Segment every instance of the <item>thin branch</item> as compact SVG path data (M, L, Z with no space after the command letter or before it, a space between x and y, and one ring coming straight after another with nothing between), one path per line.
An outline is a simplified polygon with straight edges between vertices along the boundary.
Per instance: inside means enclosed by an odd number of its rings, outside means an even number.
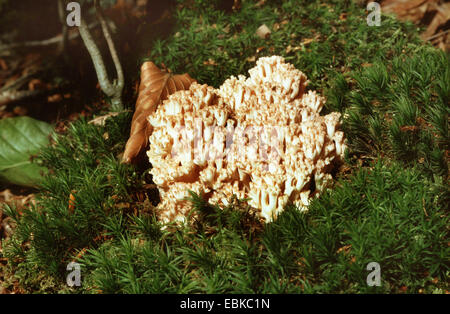
M25 91L21 91L5 92L1 94L0 95L0 106L7 105L11 103L19 101L42 94L45 91L41 90L23 90Z
M124 84L124 80L123 71L113 42L106 22L97 1L94 0L94 4L96 9L97 15L101 25L104 36L107 42L110 53L116 69L118 79L112 83L109 79L107 71L101 54L99 49L86 25L86 24L83 18L81 20L81 24L79 27L79 32L90 55L94 65L101 89L107 96L111 97L112 107L113 110L123 110L123 105L121 97Z
M95 1L96 10L98 18L100 21L101 26L109 49L114 63L117 74L118 79L117 86L120 89L122 89L124 85L124 79L123 70L113 41L110 32L108 24L106 22L101 8L97 1Z
M29 71L13 82L5 84L4 86L0 88L0 94L1 94L8 91L9 90L16 90L18 89L27 82L28 79L33 76L41 70L41 68L35 68L30 71Z
M60 44L60 53L64 53L67 47L68 39L68 27L67 23L65 19L65 4L64 0L58 0L58 14L60 22L62 26L62 38Z
M90 55L94 65L99 82L101 89L110 97L114 95L115 91L114 87L109 80L107 72L100 51L95 42L84 20L85 19L81 19L81 23L79 27L79 32Z
M0 46L0 51L4 50L8 50L23 47L29 47L46 46L54 44L61 42L62 35L61 34L54 37L44 40L37 41L33 41L17 43L12 43L14 44Z
M48 39L35 41L31 41L18 43L15 43L7 45L0 45L0 52L14 49L19 48L36 47L40 47L47 46L60 43L62 39L63 35L64 34L60 34L56 36ZM79 33L77 32L73 32L68 35L68 40L72 40L77 38L79 37ZM99 25L98 21L93 23L89 24L88 28L91 29Z
M442 36L445 35L445 34L450 32L450 28L449 30L443 31L436 34L430 37L426 38L426 41L429 41Z

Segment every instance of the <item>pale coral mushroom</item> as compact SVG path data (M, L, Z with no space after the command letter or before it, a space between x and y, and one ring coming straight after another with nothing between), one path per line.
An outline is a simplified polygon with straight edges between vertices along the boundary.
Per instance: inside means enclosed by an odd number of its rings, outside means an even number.
M152 166L151 173L160 192L161 200L159 205L162 221L184 221L191 209L191 204L186 199L189 190L203 194L204 198L211 203L226 205L234 194L239 198L249 198L249 204L260 210L261 215L268 223L280 214L288 203L292 203L302 210L306 209L311 198L321 192L332 179L330 172L342 160L346 146L344 135L340 129L340 114L335 112L321 117L320 113L325 100L314 91L305 92L307 81L306 76L292 65L284 62L282 56L259 58L255 67L249 71L250 77L241 76L228 78L219 89L193 83L188 90L178 91L165 100L148 119L154 129L150 139L150 149L147 153Z

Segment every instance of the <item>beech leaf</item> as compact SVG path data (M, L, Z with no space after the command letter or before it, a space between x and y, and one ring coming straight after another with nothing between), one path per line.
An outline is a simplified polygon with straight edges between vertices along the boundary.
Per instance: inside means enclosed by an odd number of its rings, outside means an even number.
M134 114L132 120L130 136L126 144L125 150L122 159L123 163L129 163L134 162L139 154L147 148L148 144L148 139L152 132L152 127L147 120L148 116L155 111L158 105L172 94L180 90L187 90L195 80L186 73L174 75L166 71L160 69L152 62L148 61L143 64L141 68L141 80L139 88L139 92Z

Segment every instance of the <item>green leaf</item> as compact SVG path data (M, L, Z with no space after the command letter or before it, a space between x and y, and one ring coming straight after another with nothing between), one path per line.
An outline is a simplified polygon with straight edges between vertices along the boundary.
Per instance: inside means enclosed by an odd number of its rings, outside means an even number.
M36 154L49 143L49 136L52 132L53 128L50 124L27 117L18 117L14 118L8 118L0 120L0 182L4 182L24 186L37 187L42 177L41 173L47 170L36 163L32 161L32 157Z

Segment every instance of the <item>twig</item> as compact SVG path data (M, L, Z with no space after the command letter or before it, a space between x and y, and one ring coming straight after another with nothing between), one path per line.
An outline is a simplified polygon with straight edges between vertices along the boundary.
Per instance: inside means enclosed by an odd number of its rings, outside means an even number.
M79 31L85 45L90 55L94 65L101 89L107 96L111 97L112 109L116 111L122 110L123 106L121 97L124 84L123 72L117 54L115 47L110 35L109 30L97 1L94 1L98 17L113 60L117 71L118 80L113 83L109 80L107 72L101 53L90 32L83 18L81 20L81 24L79 27Z
M429 41L439 37L445 35L445 34L450 32L450 29L448 29L448 30L440 32L432 36L427 38L426 41Z
M60 44L60 53L64 53L66 49L68 41L68 27L66 22L64 18L65 16L64 4L65 4L64 0L58 0L58 14L60 22L62 26L62 38Z
M123 89L124 83L124 79L123 70L119 59L117 53L114 43L110 34L110 32L109 27L104 18L103 13L97 1L95 1L96 5L96 11L100 21L101 26L111 54L117 74L118 78L117 87L121 89Z
M29 71L13 82L6 84L2 87L0 89L0 94L12 89L12 90L16 90L22 86L28 79L29 78L37 73L42 69L40 68L34 68L33 70Z
M41 90L37 90L29 91L31 90L27 90L25 91L12 91L5 92L2 94L0 94L0 106L7 105L11 103L23 100L27 98L33 97L43 93L43 91Z
M0 45L0 52L7 50L10 50L25 47L23 48L32 47L40 47L47 46L59 43L61 42L63 35L64 34L60 34L56 36L45 40L33 41L23 42L19 43L15 43L7 45ZM75 32L73 33L72 33L67 36L69 42L70 39L71 40L75 39L79 36L79 32ZM95 27L99 25L98 21L93 23L89 24L88 28L90 29Z
M109 96L114 95L115 91L114 87L109 80L107 72L100 51L97 46L92 36L88 30L84 20L82 18L79 28L79 32L90 55L94 65L99 83L101 88L103 92Z
M14 44L0 46L0 51L4 50L8 50L23 47L31 47L46 46L54 44L61 42L62 35L61 34L54 37L45 40L37 41L32 41L17 43L12 43ZM71 34L71 39L78 37L78 35Z
M425 200L426 199L422 198L423 210L426 217L428 217L428 214L425 207Z

